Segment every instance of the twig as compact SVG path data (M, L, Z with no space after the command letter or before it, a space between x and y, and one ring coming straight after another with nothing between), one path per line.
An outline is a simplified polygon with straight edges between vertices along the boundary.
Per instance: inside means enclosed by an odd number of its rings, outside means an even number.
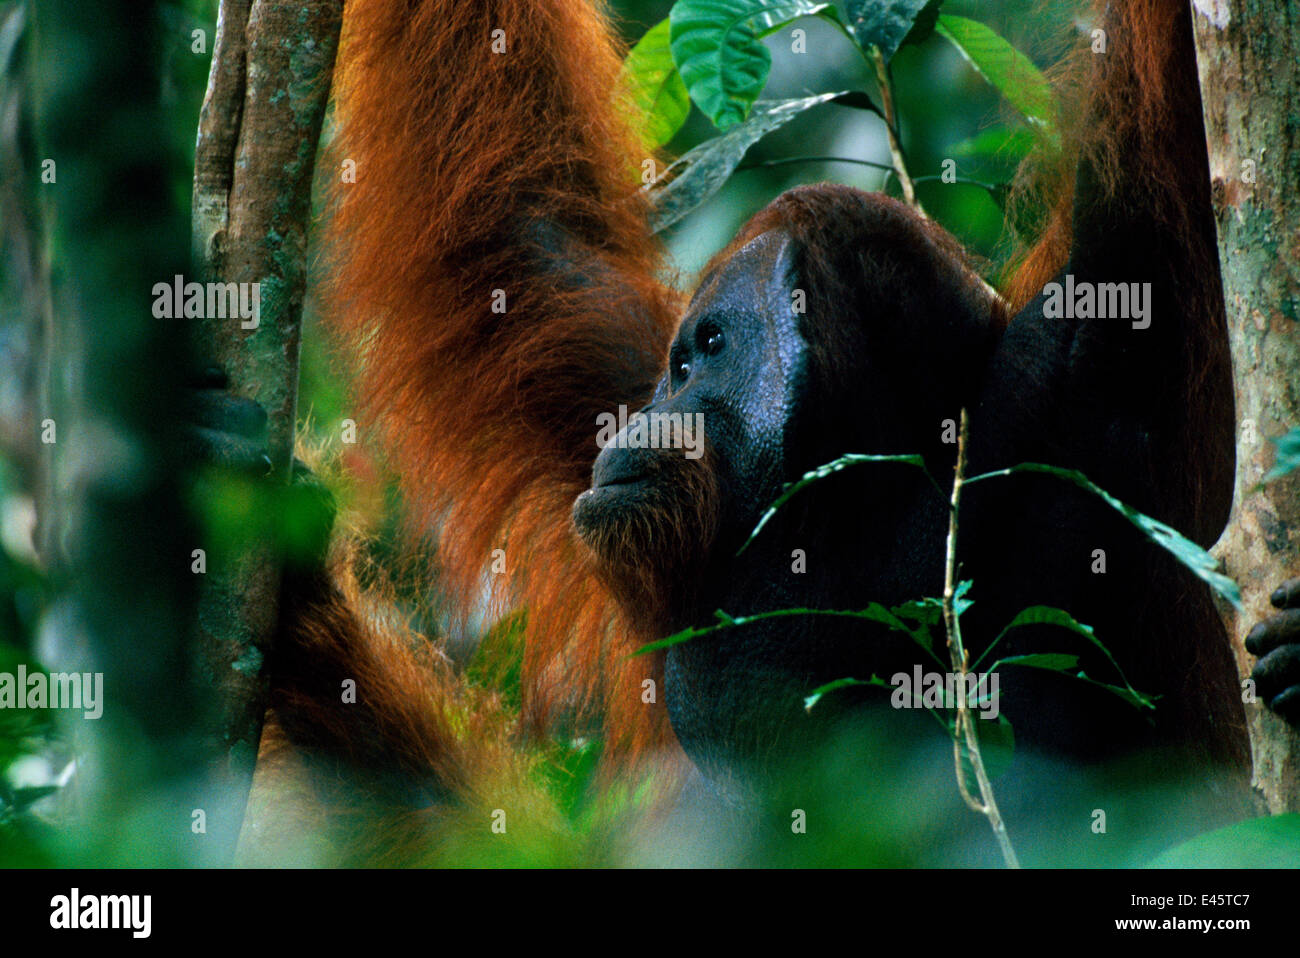
M963 408L960 418L957 461L951 497L949 526L946 544L945 579L942 603L952 668L962 677L962 694L957 696L957 716L954 734L954 754L959 788L965 801L971 808L987 817L997 839L1005 861L1009 867L1018 868L1019 864L998 808L984 764L965 693L969 658L962 641L959 617L955 608L956 582L956 550L959 526L958 517L961 494L965 476L968 432L968 412ZM962 762L961 743L964 739L982 799L978 802L970 794Z
M892 88L887 65L878 47L872 47L870 54L881 95L881 101L885 116L887 135L895 173L898 177L904 200L908 205L920 210L921 208L916 199L914 185L908 172L898 133L896 113L892 93Z
M752 169L776 167L806 162L838 162L864 166L890 172L894 172L894 167L888 164L848 157L825 155L805 155L748 162L742 164L736 168L738 172Z

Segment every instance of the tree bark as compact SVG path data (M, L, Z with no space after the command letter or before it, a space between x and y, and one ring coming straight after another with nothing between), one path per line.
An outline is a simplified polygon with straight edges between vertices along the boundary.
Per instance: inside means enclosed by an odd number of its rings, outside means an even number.
M268 444L273 480L288 483L292 469L302 302L306 283L306 251L316 150L329 95L344 0L320 0L307 4L282 0L222 0L209 80L196 143L192 244L196 262L207 281L259 284L261 309L256 328L246 329L239 318L205 318L197 323L198 350L226 371L232 392L258 401L268 413ZM220 724L232 787L238 790L241 815L251 781L269 690L266 662L278 610L280 569L272 541L256 541L208 570L200 597L199 626L205 667L220 692L223 713Z
M1223 609L1243 679L1254 663L1241 641L1252 626L1273 613L1268 596L1283 580L1300 575L1300 472L1259 487L1275 456L1270 441L1300 423L1300 160L1300 5L1262 0L1195 0L1195 32L1233 370L1238 428L1236 482L1231 520L1213 551L1242 589L1242 610ZM1300 736L1258 702L1246 702L1254 769L1253 784L1267 812L1300 811Z

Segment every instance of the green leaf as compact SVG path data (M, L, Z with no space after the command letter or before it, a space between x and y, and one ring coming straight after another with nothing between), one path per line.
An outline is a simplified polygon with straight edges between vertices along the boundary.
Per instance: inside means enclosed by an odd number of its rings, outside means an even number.
M1136 690L1130 685L1120 686L1092 679L1081 671L1073 677L1078 681L1095 686L1114 694L1136 709L1154 711L1156 707L1155 699L1161 696L1149 696Z
M666 18L648 31L628 54L623 67L624 86L628 90L634 107L641 111L647 144L652 148L664 145L679 131L689 115L690 101L685 84L673 60L669 39L670 23Z
M816 704L827 694L842 688L858 686L892 687L877 676L873 675L869 680L862 680L851 678L842 678L825 684L819 687L804 699L804 707L806 711L811 711Z
M941 600L936 598L926 598L918 600L913 600L890 609L896 616L913 620L925 626L932 626L941 622L943 616Z
M787 485L783 491L763 515L748 538L736 554L741 555L780 508L796 494L811 484L852 466L870 463L904 463L921 469L945 501L949 497L937 484L926 468L924 458L918 454L887 455L863 454L847 454L807 472L797 480Z
M1012 665L1037 668L1059 672L1072 672L1076 669L1078 662L1078 656L1058 653L1041 653L1006 657L995 662L990 671L995 671L1001 666Z
M880 604L872 602L867 608L856 610L829 610L800 607L783 609L743 616L731 616L718 609L714 614L717 624L709 626L688 628L661 639L648 643L632 653L632 657L668 648L727 629L734 628L762 620L796 616L820 616L857 619L874 622L916 638L914 632L887 608ZM941 662L931 654L936 662Z
M1138 709L1155 709L1154 699L1131 686L1113 655L1096 636L1093 628L1078 622L1068 613L1058 608L1047 606L1034 606L1023 610L1003 629L972 666L972 670L979 669L980 664L1012 629L1027 626L1048 625L1067 629L1085 638L1103 653L1123 682L1122 686L1094 680L1081 671L1074 674L1075 679L1104 689L1120 697ZM1078 656L1058 653L1041 653L1006 657L995 661L987 671L995 671L1004 665L1016 665L1046 669L1063 673L1072 672L1077 667Z
M836 96L833 102L839 105L869 111L884 119L884 112L871 98L867 93L860 91L850 91Z
M973 584L973 580L961 580L954 589L953 598L953 606L955 614L959 618L973 605L973 601L965 598L966 595L970 590Z
M878 48L886 61L890 60L912 31L922 13L926 12L929 24L929 32L933 31L939 4L933 0L847 0L848 26L855 41L863 48L874 46ZM921 23L923 35L915 42L929 34Z
M1016 615L1011 622L1002 629L977 660L973 668L977 668L980 662L989 655L1007 634L1014 629L1027 626L1046 625L1064 628L1082 636L1097 645L1113 664L1114 660L1109 651L1096 638L1092 627L1078 622L1067 612L1058 608L1040 605L1026 608Z
M1289 813L1252 819L1204 834L1165 852L1149 864L1151 868L1295 868L1300 861L1300 814Z
M1017 164L1028 155L1035 145L1036 137L1033 131L1026 127L998 127L985 130L975 136L959 142L950 148L950 152L956 156L1005 159Z
M1300 467L1300 428L1294 428L1280 437L1269 440L1276 446L1276 456L1273 468L1263 477L1262 482L1271 481L1282 477Z
M944 0L928 0L916 18L912 28L904 38L901 45L918 45L928 39L935 31L939 14Z
M583 809L584 804L593 791L602 752L601 741L585 738L578 738L567 741L552 741L546 751L545 759L539 770L562 812L571 819L575 819Z
M498 622L480 638L465 669L466 680L469 684L497 693L508 708L518 711L522 702L522 679L525 642L526 613L519 612Z
M726 130L744 120L761 93L770 70L771 56L761 39L800 17L816 15L838 22L838 12L831 3L795 0L679 0L670 11L672 54L691 97L720 130Z
M765 135L782 126L807 109L829 101L841 94L837 92L787 100L759 101L748 120L690 150L671 165L649 189L653 203L651 225L655 233L664 230L695 209L722 187L750 147Z
M1218 571L1218 562L1205 550L1168 525L1142 513L1106 492L1078 471L1037 463L1023 463L1012 467L983 474L967 479L965 484L1017 473L1028 472L1048 474L1064 479L1098 496L1140 530L1147 538L1167 551L1182 564L1209 585L1213 590L1237 609L1241 608L1240 590L1234 580Z
M901 620L910 620L915 622L917 626L908 628L908 632L918 644L928 652L932 652L934 642L930 628L942 624L943 612L941 600L930 598L908 602L892 608L891 612Z
M1057 113L1055 98L1048 82L1031 60L984 24L967 18L942 14L938 19L937 31L952 42L974 68L993 86L1035 127L1054 139Z

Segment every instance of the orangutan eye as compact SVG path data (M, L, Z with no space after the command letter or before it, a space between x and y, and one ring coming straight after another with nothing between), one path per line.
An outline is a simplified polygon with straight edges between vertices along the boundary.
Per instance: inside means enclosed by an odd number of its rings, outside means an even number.
M707 337L705 341L704 348L705 354L711 356L715 355L722 350L725 345L725 336L721 330L713 330Z

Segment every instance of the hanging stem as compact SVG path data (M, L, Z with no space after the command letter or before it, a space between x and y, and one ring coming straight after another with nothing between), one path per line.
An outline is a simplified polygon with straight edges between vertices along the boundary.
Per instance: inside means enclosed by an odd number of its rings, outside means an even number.
M879 48L871 47L870 56L880 91L881 103L885 117L888 140L895 173L898 177L904 201L915 209L921 209L916 199L913 181L908 172L898 133L897 117L892 94L892 86L887 65Z
M885 123L892 162L891 170L898 177L904 201L919 212L925 213L916 198L913 181L909 174L898 131L897 116L892 94L892 83L886 62L878 47L872 46L864 48L848 28L837 18L832 18L832 22L845 36L874 72L881 96L881 109Z
M796 156L746 162L737 167L737 172L760 168L770 168L801 163L822 162L831 162L852 164L891 172L895 169L891 165L857 158L828 155L802 155Z
M965 678L969 670L969 658L962 641L959 618L955 608L956 576L956 550L958 535L958 514L966 467L966 451L968 435L968 412L961 410L957 461L951 497L949 526L946 544L945 579L942 603L952 669L962 677L962 694L957 696L957 715L954 733L954 755L959 788L963 798L972 809L987 816L1008 867L1019 868L1019 863L998 808L981 754L976 731L965 693ZM981 797L977 800L970 794L963 765L961 744L964 740Z

